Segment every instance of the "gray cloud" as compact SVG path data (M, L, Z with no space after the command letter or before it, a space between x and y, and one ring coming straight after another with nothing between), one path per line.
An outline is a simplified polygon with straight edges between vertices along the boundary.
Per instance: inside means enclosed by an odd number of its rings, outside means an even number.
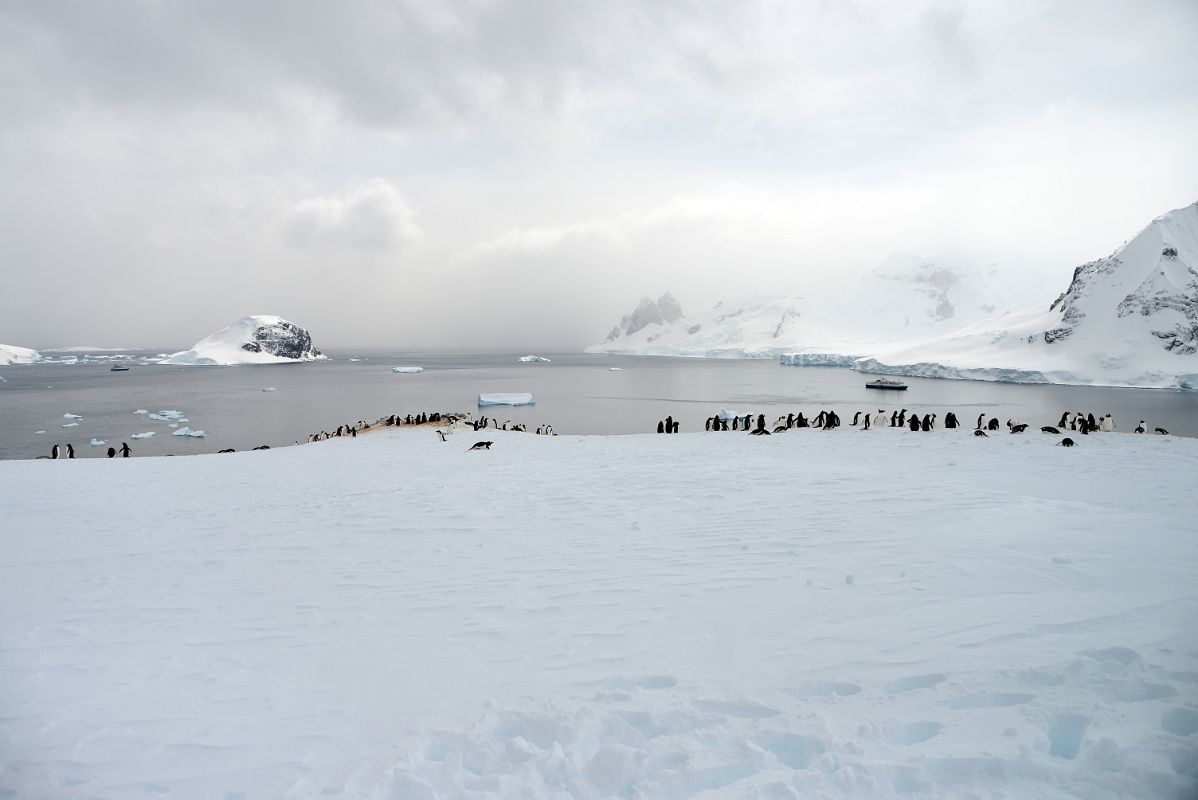
M282 234L285 243L291 247L330 250L348 249L361 251L396 252L418 244L423 240L423 232L416 223L413 211L395 188L383 179L373 179L348 192L336 195L307 198L293 205L284 219Z

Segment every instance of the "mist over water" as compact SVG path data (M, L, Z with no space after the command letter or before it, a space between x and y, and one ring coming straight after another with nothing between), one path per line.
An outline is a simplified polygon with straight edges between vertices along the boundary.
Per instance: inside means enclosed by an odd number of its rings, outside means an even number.
M551 423L558 434L650 434L665 415L681 421L681 432L703 431L705 420L723 408L736 413L764 413L771 424L776 416L802 411L810 417L827 408L836 410L847 427L856 411L904 408L923 414L955 411L965 427L972 428L979 414L1029 423L1033 428L1056 424L1064 410L1113 414L1119 431L1132 432L1140 418L1180 436L1198 436L1198 392L1010 384L909 378L906 393L865 389L869 376L846 369L781 367L775 361L690 359L546 353L552 364L520 363L517 354L374 353L338 355L326 362L266 366L200 367L133 366L129 372L110 373L108 364L39 364L4 368L0 385L0 458L17 459L47 455L53 443L73 443L78 457L104 457L107 447L129 442L136 456L210 453L230 447L241 450L264 444L276 447L304 441L309 434L392 414L462 411L530 427ZM137 409L182 411L188 421L179 425L206 432L202 440L173 436L168 423L132 413ZM479 393L532 392L535 406L477 408ZM423 374L395 374L392 366L424 366ZM78 428L63 428L66 413L82 415ZM131 434L154 430L154 438L133 440ZM93 438L107 442L106 446L88 447Z

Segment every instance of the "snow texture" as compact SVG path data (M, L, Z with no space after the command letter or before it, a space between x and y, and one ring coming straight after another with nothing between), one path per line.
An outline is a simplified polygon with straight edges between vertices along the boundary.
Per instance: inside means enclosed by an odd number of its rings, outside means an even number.
M535 399L531 393L481 393L478 398L478 407L495 406L511 406L530 405L535 404Z
M0 344L0 366L5 366L19 364L29 364L42 360L42 356L38 351L27 348Z
M173 354L160 360L158 364L177 365L227 366L242 364L262 364L293 363L326 358L313 346L310 334L296 324L277 316L257 315L245 317L195 344L192 349Z
M80 798L174 797L875 798L917 797L1192 798L1198 769L1197 541L1193 535L1193 477L1198 469L1198 440L1118 434L1086 437L1072 450L1055 446L1058 437L842 430L757 437L722 435L550 437L487 431L493 449L476 453L415 429L260 452L191 457L0 462L5 498L0 540L0 656L3 672L0 797ZM138 486L154 488L114 510L113 499Z

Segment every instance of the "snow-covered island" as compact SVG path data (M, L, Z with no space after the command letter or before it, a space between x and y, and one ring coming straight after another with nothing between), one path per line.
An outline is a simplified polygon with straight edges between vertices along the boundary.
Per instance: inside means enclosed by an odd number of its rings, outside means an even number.
M33 349L9 345L0 344L0 366L7 366L11 365L36 363L42 359L41 355L38 351Z
M545 357L534 355L526 355L516 359L520 362L527 363L551 363L550 359Z
M4 522L0 527L0 642L3 682L1 795L16 798L623 798L1192 798L1198 737L1198 550L1192 500L1198 440L1117 433L1089 435L1069 450L1040 434L975 438L966 430L794 431L771 437L720 435L547 436L462 429L443 443L430 429L386 430L299 447L185 458L0 461ZM154 487L107 514L130 487ZM495 442L486 452L468 450L481 437Z
M909 344L880 349L855 364L862 371L901 375L1017 382L1198 389L1198 207L1197 203L1160 216L1110 256L1078 266L1066 291L1050 304L991 318L946 335Z
M244 364L275 364L303 362L327 358L313 345L309 332L292 322L274 315L256 315L245 317L198 342L190 350L174 353L156 363L166 365L226 366Z

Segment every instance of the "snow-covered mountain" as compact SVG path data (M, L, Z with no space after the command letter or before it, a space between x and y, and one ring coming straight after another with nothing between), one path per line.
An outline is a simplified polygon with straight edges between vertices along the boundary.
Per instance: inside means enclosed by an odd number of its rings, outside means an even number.
M848 278L835 294L824 297L756 297L721 303L700 315L685 318L673 297L665 294L656 304L645 298L633 313L625 316L603 343L588 347L586 352L641 355L742 358L776 358L785 353L795 353L802 363L850 365L855 359L870 354L882 343L912 340L951 330L993 314L1008 301L1011 281L1004 281L997 263L951 264L933 257L899 253L859 279ZM658 313L664 299L678 315Z
M192 349L172 354L156 363L171 365L224 365L292 363L326 358L313 345L309 332L294 323L277 316L257 315L246 317L196 343Z
M38 351L28 348L0 344L0 365L4 366L16 364L29 364L41 360L41 355Z
M1075 268L1070 286L1048 308L1040 307L987 319L946 335L878 350L856 364L861 371L983 380L1198 389L1198 207L1197 203L1159 217L1111 255Z

